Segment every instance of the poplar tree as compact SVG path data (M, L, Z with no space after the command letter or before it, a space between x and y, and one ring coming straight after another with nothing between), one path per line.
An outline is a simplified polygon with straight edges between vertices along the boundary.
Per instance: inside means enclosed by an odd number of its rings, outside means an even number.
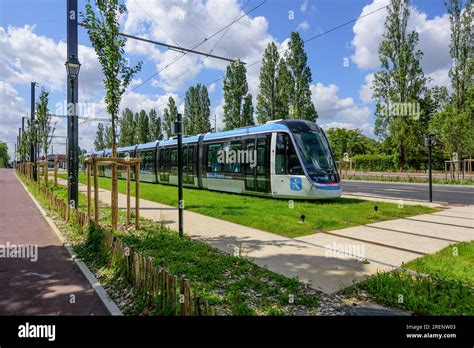
M257 108L256 106L257 119L260 124L263 124L270 120L285 118L287 118L283 111L282 95L278 76L279 78L280 57L276 46L274 42L270 42L267 46L264 53L259 79L259 87L260 91L257 97Z
M119 142L120 146L129 146L135 144L135 129L136 127L133 112L127 107L122 113L120 124L121 128L120 138Z
M391 0L387 10L387 16L385 22L385 30L382 41L379 47L379 57L382 69L375 73L372 89L374 98L376 102L375 119L375 134L389 141L395 148L398 154L398 163L401 171L406 167L408 153L412 152L422 141L420 131L420 123L417 115L400 115L391 111L393 106L405 107L407 105L417 105L426 91L426 80L421 65L422 52L416 48L418 43L418 34L415 30L407 34L407 25L410 13L410 4L408 0Z
M169 139L172 135L171 128L172 130L172 123L176 121L177 117L177 108L176 103L173 97L171 95L168 100L167 108L165 108L163 115L163 130L166 134Z
M289 87L282 87L287 89L289 105L289 118L296 119L303 119L312 121L316 121L318 116L311 98L310 85L312 81L312 76L310 68L307 65L307 56L304 50L304 43L298 32L292 32L290 38L288 50L285 53L286 67L289 73L290 85Z
M251 96L248 92L248 85L246 75L246 67L238 60L229 65L226 70L226 75L223 82L224 86L224 117L225 129L228 130L253 124L253 114L251 118L252 123L250 123L250 118L248 114L249 110L253 112L253 107L250 109L251 101ZM250 97L250 106L248 102ZM244 99L248 101L244 103Z
M103 123L99 122L98 125L96 133L96 137L94 141L94 146L96 151L98 151L103 149L106 147L105 144L105 140L104 127Z
M157 140L161 140L163 139L162 130L161 119L157 114L155 109L151 109L149 113L148 112L149 119L149 123L150 133L152 141Z
M136 130L138 144L139 143L146 143L150 141L150 137L149 120L148 116L145 110L141 110L138 116L137 131Z

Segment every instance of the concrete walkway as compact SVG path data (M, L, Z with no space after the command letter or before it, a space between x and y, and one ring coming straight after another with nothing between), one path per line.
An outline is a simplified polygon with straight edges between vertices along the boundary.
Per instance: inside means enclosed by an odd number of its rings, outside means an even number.
M70 258L69 254L21 184L16 177L13 170L0 169L0 246L1 250L0 259L0 315L108 315L108 312L88 281L80 270ZM20 246L27 246L23 250L23 257L13 257L14 247L18 250ZM10 254L5 255L7 246Z
M474 206L451 208L437 213L343 229L329 233L319 233L294 239L251 228L188 211L184 213L184 232L194 239L206 242L227 253L234 253L240 249L241 255L251 258L256 264L289 277L295 277L326 293L333 293L351 284L355 280L362 280L367 276L381 270L388 270L428 253L432 253L459 241L474 239ZM141 199L140 204L140 216L162 222L172 230L177 230L177 208ZM99 200L106 204L110 204L110 191L100 189ZM126 208L126 196L119 193L119 208ZM86 193L86 185L80 185L80 190ZM60 180L60 184L66 184L66 180ZM132 207L135 200L132 196ZM355 254L360 257L350 257Z

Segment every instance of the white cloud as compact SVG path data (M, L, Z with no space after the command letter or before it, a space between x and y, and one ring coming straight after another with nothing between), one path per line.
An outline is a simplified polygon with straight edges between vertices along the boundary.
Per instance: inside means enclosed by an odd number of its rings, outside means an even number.
M301 12L304 12L302 13L306 12L308 4L308 0L304 0L300 7Z
M37 82L50 91L64 91L66 84L66 71L65 66L67 47L63 41L56 42L50 38L43 36L34 33L35 26L26 25L22 27L16 27L10 26L6 29L0 26L0 50L2 54L0 58L0 75L5 82L16 84L29 84L33 81ZM102 73L94 49L79 44L79 59L82 63L79 81L80 86L79 93L80 101L96 96L103 90Z
M419 34L419 42L418 47L424 54L422 60L422 64L425 74L429 76L433 75L442 83L446 83L446 79L442 78L445 74L445 70L449 68L451 64L451 59L449 53L450 31L448 14L446 14L429 19L426 13L421 12L416 8L412 6L408 26L408 31L416 30ZM383 37L385 19L387 12L385 9L358 20L357 20L353 27L354 36L352 43L354 49L354 53L351 58L354 63L360 68L365 69L374 69L379 67L378 49ZM388 4L390 0L375 0L371 3L363 8L361 15L364 15Z
M142 2L127 0L128 14L124 24L126 32L143 36L159 41L190 48L204 41L196 50L207 52L234 59L239 58L244 61L249 62L259 60L268 42L274 40L268 32L268 23L265 17L258 16L252 18L250 14L236 22L227 30L206 41L206 39L226 26L243 13L237 0L196 0L171 3L157 0ZM164 69L159 75L159 81L154 85L161 87L167 91L175 91L183 87L186 82L194 79L204 68L224 71L228 63L218 60L189 54L175 63L167 67L180 53L173 51L167 51L163 49L161 53L156 49L146 48L142 45L127 44L127 51L132 53L145 54L155 63L157 71Z
M298 24L297 31L301 30L306 31L310 28L310 25L308 21L306 20L303 21Z
M359 128L363 129L367 128L370 123L370 118L372 115L372 111L366 106L360 106L355 103L352 97L341 98L337 94L339 91L339 86L332 84L326 86L321 83L317 83L316 85L311 85L310 88L312 95L312 99L319 116L318 123L325 124L339 123L348 125L349 128Z
M364 79L365 80L365 84L361 85L360 89L359 90L359 96L362 101L366 103L371 103L372 101L372 91L371 89L374 78L374 74L372 72L371 74L367 74Z

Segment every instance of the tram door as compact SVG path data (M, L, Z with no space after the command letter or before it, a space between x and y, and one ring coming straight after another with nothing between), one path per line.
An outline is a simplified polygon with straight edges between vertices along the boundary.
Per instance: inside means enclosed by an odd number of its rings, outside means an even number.
M246 140L246 148L247 160L244 166L245 168L245 187L246 191L252 191L265 193L270 192L270 136Z

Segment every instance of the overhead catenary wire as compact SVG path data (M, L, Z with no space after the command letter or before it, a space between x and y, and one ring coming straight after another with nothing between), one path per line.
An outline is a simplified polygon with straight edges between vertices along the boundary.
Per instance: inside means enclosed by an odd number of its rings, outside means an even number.
M144 85L151 80L156 76L165 70L185 56L189 52L194 53L199 53L194 50L208 41L218 35L222 32L227 30L234 24L263 5L268 1L265 0L260 3L244 13L243 15L239 16L229 23L210 36L203 39L201 42L189 49L186 49L182 47L170 45L143 38L139 38L130 34L120 33L118 34L120 35L134 39L138 39L142 41L149 42L156 44L161 44L164 46L171 47L176 50L188 50L183 52L183 54L176 58L171 62L164 67L147 78L138 85L133 88L129 91L127 93L133 92ZM216 57L206 53L198 52L208 57ZM104 111L104 109L99 112L100 113Z

